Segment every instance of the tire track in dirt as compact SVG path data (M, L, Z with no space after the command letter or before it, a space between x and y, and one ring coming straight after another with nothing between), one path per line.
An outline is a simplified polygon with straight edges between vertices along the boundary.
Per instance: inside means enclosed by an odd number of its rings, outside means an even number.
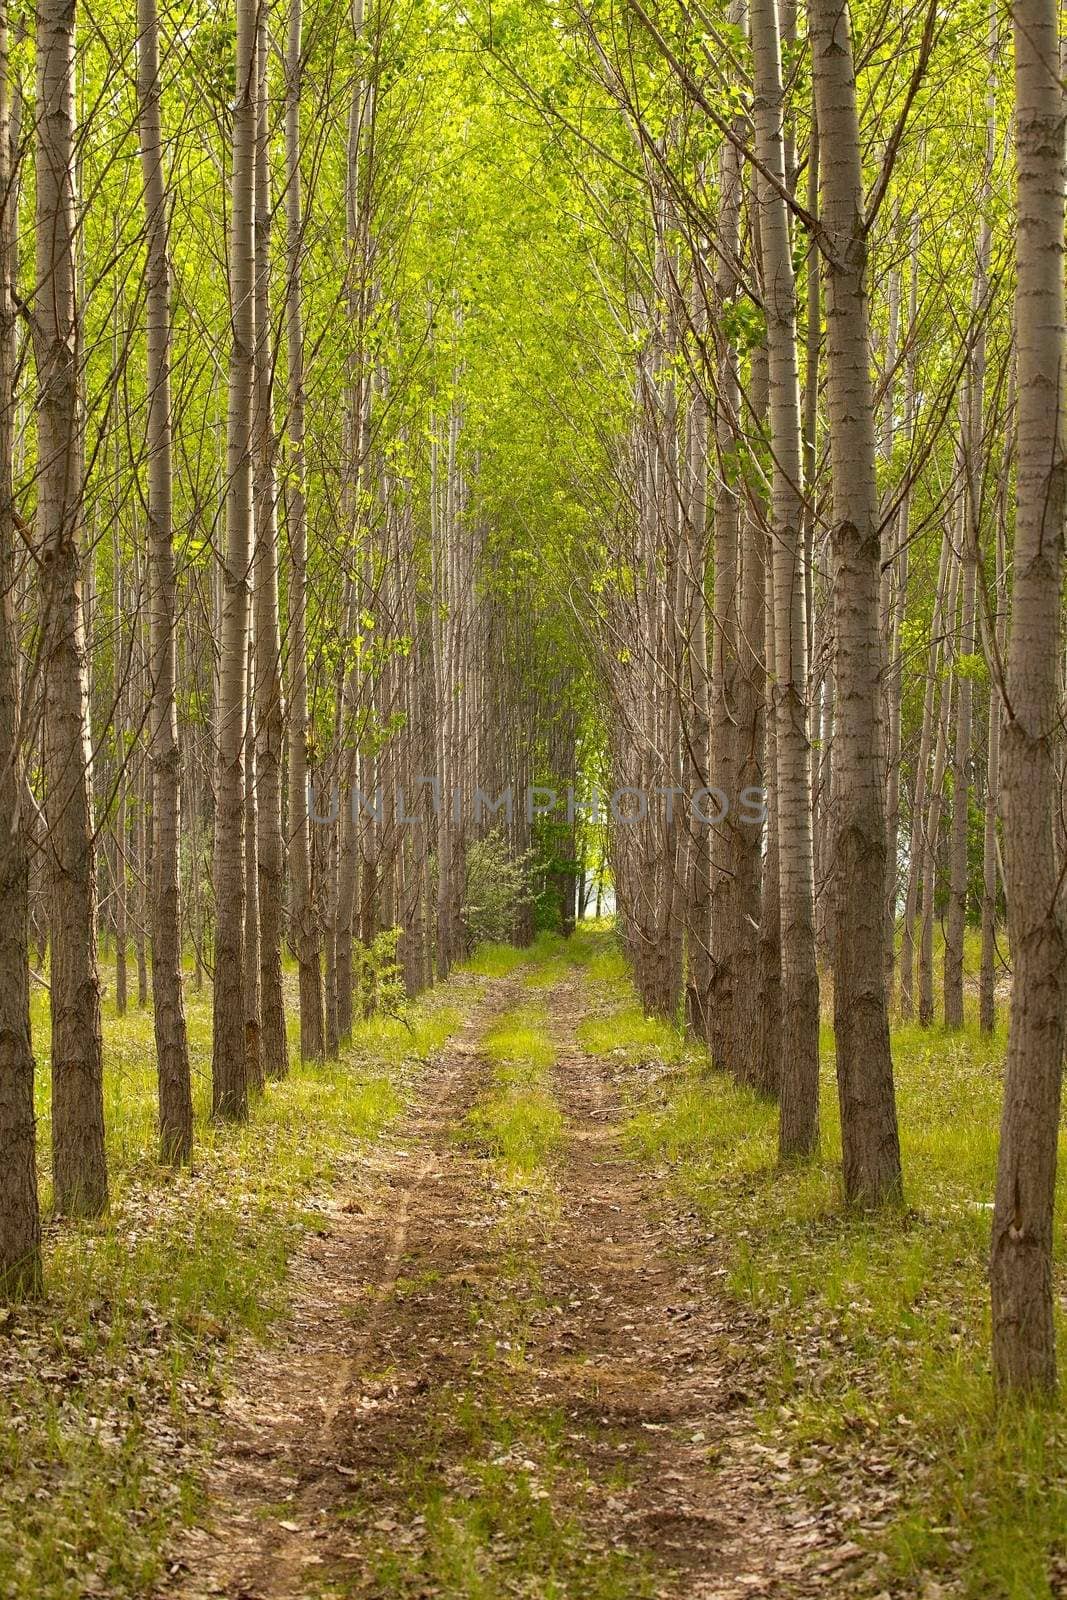
M553 994L557 1092L571 1135L562 1184L563 1222L545 1254L545 1289L568 1297L569 1319L550 1347L558 1396L576 1425L593 1418L609 1435L631 1442L632 1471L610 1502L614 1538L653 1551L664 1578L657 1595L669 1600L737 1600L743 1596L794 1597L858 1593L860 1555L846 1540L830 1506L816 1514L809 1501L788 1489L753 1415L761 1384L758 1362L746 1349L746 1316L723 1292L721 1256L691 1216L672 1209L657 1179L627 1155L623 1139L624 1101L609 1064L580 1052L573 1035L586 999L581 979L569 979Z
M209 1522L187 1531L172 1559L178 1578L161 1592L169 1600L224 1596L237 1600L290 1600L319 1593L323 1520L339 1486L334 1441L338 1425L397 1287L408 1239L413 1199L435 1176L443 1145L476 1092L476 1042L502 998L491 990L421 1078L414 1107L400 1126L354 1160L352 1182L325 1206L320 1236L306 1240L291 1262L288 1280L291 1307L277 1338L264 1347L247 1340L239 1358L240 1379L229 1391L207 1485Z
M531 996L519 977L493 982L462 1032L425 1077L412 1117L368 1159L377 1169L331 1216L326 1239L309 1242L293 1269L293 1311L279 1344L251 1352L229 1406L212 1479L212 1527L183 1543L184 1576L175 1600L406 1599L467 1594L702 1600L856 1594L860 1586L831 1513L817 1514L774 1471L754 1420L759 1366L747 1355L744 1319L721 1288L722 1266L692 1221L670 1211L655 1177L627 1156L622 1136L624 1106L609 1064L583 1056L573 1035L587 997L581 978L568 978L545 993L558 1057L552 1080L566 1121L564 1143L539 1190L503 1185L482 1153L455 1135L489 1075L477 1044L495 1013ZM440 1555L441 1528L475 1529L471 1589ZM552 1526L547 1545L522 1548L526 1531L546 1512ZM491 1479L502 1498L479 1511Z

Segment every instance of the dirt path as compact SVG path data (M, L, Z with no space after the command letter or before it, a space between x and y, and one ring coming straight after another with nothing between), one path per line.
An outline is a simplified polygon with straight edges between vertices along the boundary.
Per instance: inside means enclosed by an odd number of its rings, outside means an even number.
M572 1033L581 1005L580 980L572 978L546 997L559 1054L553 1082L566 1122L562 1154L536 1182L508 1184L457 1131L487 1081L477 1045L491 1015L522 992L514 979L493 983L468 1025L428 1074L410 1121L379 1149L300 1255L293 1275L293 1310L276 1344L249 1352L240 1386L230 1397L211 1486L210 1527L185 1539L173 1594L185 1599L289 1600L293 1597L541 1596L593 1600L705 1600L856 1592L835 1525L790 1496L752 1421L744 1331L717 1288L719 1267L622 1149L619 1098L606 1070L577 1052Z

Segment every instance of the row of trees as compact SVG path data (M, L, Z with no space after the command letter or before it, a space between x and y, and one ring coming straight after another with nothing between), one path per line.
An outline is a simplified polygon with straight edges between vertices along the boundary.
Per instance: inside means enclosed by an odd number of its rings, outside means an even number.
M58 1213L93 1217L108 1205L99 940L114 943L116 1009L126 1009L131 934L143 1005L151 966L162 1160L188 1162L195 1137L184 985L212 981L211 1110L217 1118L245 1119L251 1095L289 1069L283 945L297 963L302 1056L337 1055L358 1017L391 993L396 963L410 995L445 974L467 946L468 857L478 844L481 880L501 861L532 862L535 821L521 799L527 784L575 778L578 664L565 645L554 657L555 701L533 695L531 668L555 625L551 609L521 604L531 580L490 513L508 471L482 469L484 434L467 421L498 350L463 296L480 243L446 218L455 156L474 135L457 120L438 166L424 168L413 147L458 81L449 66L455 19L395 12L240 5L233 36L208 5L158 17L155 0L141 0L137 13L78 19L73 3L40 8L33 30L8 26L0 76L4 198L0 461L5 610L0 652L4 779L12 826L4 841L4 996L2 1278L5 1292L35 1294L41 1285L29 983L47 988L51 1021L52 1188ZM543 904L575 893L551 836L537 855ZM399 78L400 61L415 38L428 78ZM512 929L532 936L533 894L520 895ZM523 788L505 815L494 797L518 773ZM472 120L485 116L477 82L465 91Z
M1006 904L1014 983L992 1273L996 1374L1007 1387L1052 1384L1051 1223L1063 1034L1062 619L1063 105L1056 12L1049 0L998 9L777 0L469 6L402 0L237 0L234 29L204 0L78 15L74 0L41 0L34 23L6 11L0 82L0 776L9 826L0 849L0 1129L0 1274L12 1293L41 1287L29 989L49 987L53 1190L59 1212L93 1216L107 1204L99 938L113 941L120 1011L132 933L142 1002L151 958L163 1160L188 1161L195 1133L183 986L212 981L212 1112L233 1119L288 1065L285 945L298 966L300 1052L336 1054L395 953L409 994L447 973L465 946L469 873L531 875L566 929L586 859L609 849L623 934L644 1004L706 1039L714 1064L779 1100L782 1160L807 1160L818 1150L820 971L831 976L847 1204L892 1205L903 1194L889 1016L935 1020L935 923L943 920L942 1020L963 1025L966 923L981 914L980 1026L992 1030ZM603 823L578 806L538 817L529 790L629 790L636 817ZM714 789L725 803L712 823L684 798ZM511 931L531 936L533 897L520 894Z
M934 1022L934 925L943 920L942 1015L947 1028L964 1026L964 945L968 916L981 910L980 1027L994 1029L998 911L1006 900L1013 961L1013 999L991 1267L995 1373L1005 1388L1054 1384L1051 1243L1063 1038L1062 637L1063 99L1054 8L1015 6L1012 15L923 4L901 18L810 0L799 38L796 8L761 0L719 11L629 3L578 16L568 57L616 108L636 209L605 221L630 269L623 315L632 344L629 420L607 445L615 515L590 556L590 657L609 705L609 771L666 796L715 784L726 812L710 830L670 803L613 833L612 850L624 930L645 1007L673 1019L685 987L687 1019L721 1068L779 1100L782 1161L809 1158L819 1146L819 948L831 977L846 1203L867 1207L899 1201L903 1188L890 1041L890 1012ZM764 826L739 803L762 780L770 803ZM583 119L554 103L547 115L577 129Z

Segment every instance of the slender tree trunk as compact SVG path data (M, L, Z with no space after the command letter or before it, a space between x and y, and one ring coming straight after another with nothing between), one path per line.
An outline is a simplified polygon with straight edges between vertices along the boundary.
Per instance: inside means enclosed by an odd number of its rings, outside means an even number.
M260 932L258 878L258 811L255 704L252 689L254 670L254 644L250 638L246 681L250 690L246 716L245 781L245 908L243 962L243 981L245 1012L246 1077L250 1092L262 1093L264 1085L261 1045Z
M286 159L287 269L286 314L289 402L288 426L289 458L286 485L287 524L289 543L289 717L288 729L289 797L288 812L290 896L290 938L299 968L300 1050L303 1060L321 1060L324 1053L324 1022L320 942L311 896L311 859L307 797L308 775L307 743L309 732L307 658L307 523L305 489L305 456L304 337L301 298L302 286L303 218L300 161L300 100L302 80L302 0L291 0L286 61Z
M55 1205L62 1214L94 1216L106 1209L108 1194L104 1136L100 994L96 939L96 886L86 650L81 595L82 440L78 399L79 333L75 301L74 82L75 0L41 0L37 21L37 147L36 192L37 280L35 328L39 385L37 507L43 637L41 661L44 690L46 844L51 882L52 1123Z
M966 386L964 391L963 446L961 454L961 484L963 493L962 592L956 671L955 735L952 764L952 803L949 846L949 898L943 964L943 999L945 1028L962 1029L964 1019L963 978L968 883L968 851L971 749L973 716L973 681L969 667L976 648L977 544L977 485L972 474L971 451L978 438L972 439L972 425L966 415L976 403Z
M936 735L937 695L937 669L941 646L940 641L950 583L951 543L946 526L942 541L927 661L919 744L912 795L908 858L900 960L900 1005L902 1018L909 1021L914 1013L915 961L915 923L919 910L926 845L927 784L932 749Z
M901 1197L902 1179L884 978L885 825L882 787L884 771L880 719L879 575L881 554L875 471L874 408L870 374L863 191L855 82L848 10L841 0L811 0L810 11L815 87L821 146L821 219L825 241L829 415L833 484L834 620L836 694L834 827L834 1017L843 1150L844 1193L849 1204L872 1205Z
M739 802L746 789L766 792L765 749L768 683L765 609L767 597L767 514L759 475L751 474L741 526L741 609L739 633L737 797L741 823L735 833L739 908L738 966L743 974L754 974L759 967L766 851L770 849L765 820L748 821L748 811ZM769 1079L765 1074L766 1062L752 1047L759 1028L760 989L750 979L739 984L734 1007L734 1055L747 1081L763 1094L778 1095L781 1071L776 1065ZM761 432L766 426L769 380L767 346L764 339L751 351L748 389L752 424Z
M778 796L775 718L768 716L765 720L764 745L764 791L767 798L766 849L757 962L756 981L759 1000L754 1050L756 1083L768 1094L777 1096L780 1092L782 1071L781 939L781 903L779 889ZM768 535L765 566L766 600L764 611L765 633L765 660L775 661L776 649L771 540Z
M920 878L921 888L920 937L918 959L919 1005L918 1014L921 1027L932 1027L935 1021L933 940L945 769L947 762L949 724L952 705L951 680L945 685L939 707L930 791L924 826ZM951 581L949 615L955 613L957 567Z
M709 698L706 597L709 409L701 378L692 395L687 419L688 433L686 457L688 488L686 507L686 636L690 706L685 753L685 770L691 793L708 784L709 724ZM708 830L690 816L686 895L686 1021L690 1032L706 1043L710 1037L707 1005L711 979L711 938L710 915L711 857ZM706 337L702 307L705 288L699 280L695 289L694 320ZM602 887L598 879L597 894L599 904Z
M138 1007L146 1010L149 1002L149 986L147 940L149 896L148 887L151 873L152 841L147 760L143 747L138 742L136 768L137 775L134 844L136 867L136 905L133 929L138 982ZM146 669L139 651L138 666L138 679L143 682ZM137 718L142 719L143 714L140 710Z
M719 206L716 228L715 314L717 367L714 406L717 469L713 510L713 619L711 661L710 729L711 783L729 798L729 810L711 836L711 982L707 1005L709 1039L713 1064L738 1077L744 1077L744 1062L736 1059L735 1001L739 984L745 980L737 964L739 902L736 858L738 741L735 700L737 686L740 590L738 456L741 404L739 356L727 322L738 291L741 211L744 189L741 155L733 143L724 140L718 163ZM731 0L728 16L732 25L744 27L746 11L744 0Z
M886 928L886 1002L892 1009L896 968L896 931L900 884L899 855L902 732L904 669L902 642L907 606L909 559L910 488L906 488L894 519L895 548L892 552L892 596L888 636L886 837L887 845ZM913 222L911 233L912 271L908 310L903 439L910 445L914 425L916 372L914 332L917 320L918 286L918 224ZM906 926L900 947L903 959L906 937L910 965L913 930ZM891 422L887 427L887 444L893 450Z
M218 758L214 861L216 921L213 1009L212 1106L214 1116L244 1121L248 1114L244 985L245 861L245 763L249 613L248 589L252 550L251 433L254 350L254 177L256 126L256 0L237 0L236 85L233 133L230 277L231 350L228 379L226 521L221 629L221 659L217 726Z
M128 782L132 750L127 744L127 708L133 657L132 636L129 652L122 645L126 623L120 523L116 513L114 520L112 553L114 696L114 745L117 768L115 808L113 828L112 890L113 894L112 922L115 939L115 1006L118 1017L126 1016L128 995L128 869L129 827Z
M809 1156L819 1147L819 994L815 946L808 687L807 623L804 582L802 449L797 360L795 289L786 203L767 178L760 178L760 230L769 369L769 412L772 455L772 549L776 644L774 702L777 749L778 837L782 967L782 1058L779 1154L783 1160ZM784 190L783 102L777 0L750 0L755 84L756 149L764 171Z
M982 461L985 366L985 322L987 287L992 238L988 214L996 138L994 73L997 56L997 23L994 9L990 47L990 85L987 91L986 156L981 199L983 213L972 301L972 318L975 330L963 392L961 426L964 533L963 548L964 574L961 639L967 663L961 677L954 770L952 848L950 870L950 912L946 931L944 1001L946 1027L963 1027L963 976L969 873L968 853L972 757L973 689L970 661L977 649L977 615L981 533ZM995 892L995 800L991 805L987 795L987 811L993 830L993 879Z
M258 898L259 903L261 1064L266 1078L283 1079L289 1069L282 978L284 855L282 824L282 769L284 736L278 579L279 566L272 380L272 345L269 295L272 200L270 190L268 95L268 5L262 0L259 7L255 215L255 436L254 505L256 548L255 569L255 692Z
M1058 804L1053 746L1059 732L1058 671L1061 653L1067 439L1065 429L1064 227L1065 223L1064 98L1060 76L1057 0L1016 0L1013 10L1018 229L1016 234L1017 458L1014 578L1002 746L1005 870L1014 976L991 1250L993 1358L995 1378L1001 1391L1050 1391L1056 1384L1052 1274L1052 1233L1067 995L1067 936L1062 879L1057 869L1054 812Z
M1000 763L1001 699L995 685L995 660L1003 659L1005 606L1007 455L1005 451L997 502L997 518L995 548L995 593L996 615L993 637L988 643L986 652L991 681L988 717L988 741L983 848L982 930L979 1003L981 1032L993 1033L996 1022L996 944L998 885L997 821L1000 808Z
M0 1044L0 1302L36 1297L43 1289L40 1222L37 1190L33 1060L29 1011L29 875L24 794L25 778L19 726L18 641L15 604L15 509L13 495L16 345L12 291L16 258L18 181L14 169L8 48L7 6L0 6L0 819Z
M155 0L138 0L138 87L147 252L146 292L148 375L148 550L150 589L150 743L153 783L154 858L152 869L152 988L158 1083L160 1144L163 1160L178 1164L190 1160L193 1134L191 1082L181 974L180 825L180 765L176 700L176 590L172 514L172 451L170 385L170 283L161 141L158 27Z

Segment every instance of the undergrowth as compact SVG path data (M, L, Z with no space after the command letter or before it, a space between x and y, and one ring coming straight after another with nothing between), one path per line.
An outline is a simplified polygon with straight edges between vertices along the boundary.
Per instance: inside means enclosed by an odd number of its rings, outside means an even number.
M576 1030L577 1041L588 1054L599 1056L619 1053L632 1061L675 1063L682 1059L686 1049L685 1042L677 1030L667 1023L657 1018L645 1016L639 1007L627 1006L617 1011L583 1018Z
M527 952L514 945L503 943L483 942L478 945L473 952L462 964L462 969L477 976L491 978L507 977L526 964L528 957Z

